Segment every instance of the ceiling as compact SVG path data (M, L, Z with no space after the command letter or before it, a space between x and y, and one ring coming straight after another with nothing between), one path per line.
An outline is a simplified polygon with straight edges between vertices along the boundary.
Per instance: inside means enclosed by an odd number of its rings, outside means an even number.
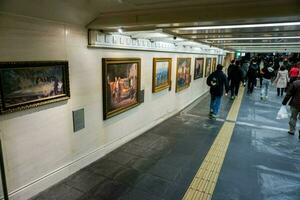
M161 32L194 42L199 42L226 49L240 51L256 51L264 49L266 51L273 51L289 49L300 51L300 25L263 26L257 27L253 26L241 28L215 27L217 26L232 25L276 23L285 22L300 22L300 0L202 0L50 0L28 0L24 1L16 0L0 0L0 12L33 17L62 22L82 25L89 29L99 29L108 32L115 32L119 27L129 33L141 31L156 31ZM160 39L155 37L154 40Z

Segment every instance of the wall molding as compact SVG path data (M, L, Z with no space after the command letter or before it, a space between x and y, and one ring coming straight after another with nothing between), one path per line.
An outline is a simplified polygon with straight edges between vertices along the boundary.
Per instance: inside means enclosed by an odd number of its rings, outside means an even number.
M158 52L178 53L191 54L198 54L213 55L218 56L216 55L221 55L225 56L226 52L225 50L213 47L209 47L208 45L194 46L180 45L176 45L173 43L164 42L160 41L151 41L150 39L132 38L130 36L115 34L105 34L100 31L96 30L89 30L88 37L89 44L88 47L93 48L106 48L113 49L145 51Z

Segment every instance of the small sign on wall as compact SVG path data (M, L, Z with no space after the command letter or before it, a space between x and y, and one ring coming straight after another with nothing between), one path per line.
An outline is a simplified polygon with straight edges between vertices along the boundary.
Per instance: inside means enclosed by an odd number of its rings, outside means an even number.
M80 130L85 128L84 110L83 108L72 112L73 114L73 131L76 132Z

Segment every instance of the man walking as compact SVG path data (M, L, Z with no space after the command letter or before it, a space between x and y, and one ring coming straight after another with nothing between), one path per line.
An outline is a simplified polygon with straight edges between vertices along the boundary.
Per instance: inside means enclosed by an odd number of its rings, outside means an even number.
M250 94L252 93L257 80L259 67L255 58L251 63L247 73L248 82L248 86L247 89L248 87L247 93Z
M236 61L235 66L234 64L231 70L228 74L228 78L230 81L231 98L233 101L238 94L239 89L241 81L242 83L243 81L243 73L241 69L240 68L240 62L238 61Z
M269 87L271 84L271 80L275 75L274 70L272 66L265 66L261 71L262 76L263 80L262 81L261 96L261 100L265 100L268 99L268 95Z
M289 129L288 133L292 135L294 135L296 128L297 117L300 111L300 80L295 80L290 86L282 103L282 105L286 105L289 100L290 100L289 105L290 105L291 115L289 123ZM299 140L300 138L300 130L299 132Z
M211 119L215 119L217 116L220 108L221 102L221 98L223 95L224 88L225 86L226 96L227 94L229 89L227 77L222 70L223 66L219 64L217 66L217 70L210 75L207 79L207 85L210 86L211 101L210 104L210 114L209 114Z

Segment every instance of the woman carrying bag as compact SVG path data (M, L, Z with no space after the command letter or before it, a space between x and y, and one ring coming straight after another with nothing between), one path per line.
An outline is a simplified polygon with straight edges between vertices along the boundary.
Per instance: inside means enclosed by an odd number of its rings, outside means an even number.
M277 96L283 96L283 93L285 89L286 88L289 81L288 72L283 65L282 67L281 65L279 72L278 70L277 76L273 83L274 83L274 84L277 88Z

